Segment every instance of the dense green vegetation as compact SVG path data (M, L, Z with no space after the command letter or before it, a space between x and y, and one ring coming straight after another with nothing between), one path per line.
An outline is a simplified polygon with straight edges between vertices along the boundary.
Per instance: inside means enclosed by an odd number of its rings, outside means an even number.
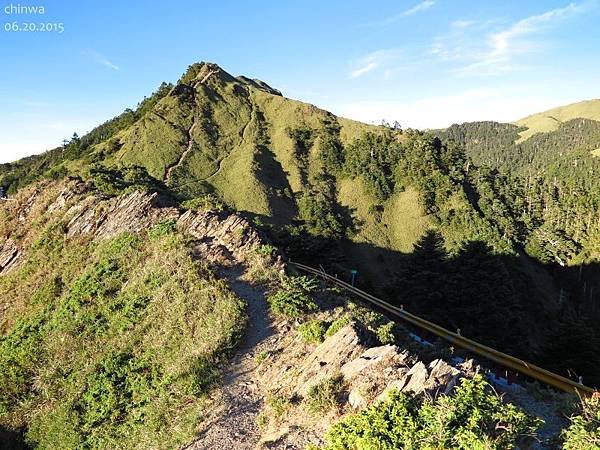
M317 305L314 300L309 294L316 289L317 284L315 279L302 276L297 277L283 275L280 280L280 283L276 290L267 298L270 308L277 314L293 318L298 317L305 313L317 311Z
M185 237L175 230L173 222L163 222L147 232L138 234L124 233L98 244L83 238L64 240L62 224L52 222L43 227L25 262L16 270L0 278L0 297L5 312L2 318L0 344L0 426L4 429L25 430L27 441L39 448L172 448L190 439L204 412L203 397L219 378L218 361L234 344L244 324L242 303L202 265L193 258Z
M329 450L362 450L375 449L386 450L403 449L410 450L435 449L439 450L512 449L534 434L541 421L530 417L513 405L505 403L492 391L480 375L472 379L463 379L452 396L440 396L434 399L426 397L413 397L393 391L388 399L358 413L348 416L331 428L327 435L327 443L323 448Z
M581 408L581 414L572 416L570 420L570 425L567 429L563 431L564 441L563 449L568 450L581 450L596 449L600 448L600 398L597 397L589 399L583 400Z

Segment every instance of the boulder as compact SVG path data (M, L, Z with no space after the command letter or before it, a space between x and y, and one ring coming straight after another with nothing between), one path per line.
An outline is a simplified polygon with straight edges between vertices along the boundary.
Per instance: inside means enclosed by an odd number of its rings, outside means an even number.
M367 349L366 345L368 338L364 330L356 322L352 322L339 330L314 349L312 353L305 358L303 364L298 368L299 375L295 391L304 397L310 387L324 379L332 376L340 372L341 367L347 362L355 359Z
M409 370L406 376L408 381L401 391L405 392L422 393L425 389L425 384L429 376L427 368L423 362L419 361Z
M363 394L361 393L361 389L357 387L351 390L350 391L348 397L348 402L352 408L357 409L364 408L362 407L366 406L367 401Z
M398 354L398 347L391 345L386 345L384 346L374 347L367 350L357 358L348 362L341 367L340 371L348 381L350 380L358 375L365 370L381 362L386 358L390 359Z
M424 388L433 395L440 393L448 394L453 388L461 375L461 372L457 369L451 366L441 359L436 359L429 364L429 368L430 372L429 377L425 383Z

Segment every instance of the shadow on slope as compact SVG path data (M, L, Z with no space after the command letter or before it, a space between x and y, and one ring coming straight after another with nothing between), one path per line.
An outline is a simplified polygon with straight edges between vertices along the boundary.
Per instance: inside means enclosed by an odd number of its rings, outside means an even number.
M461 334L482 343L576 380L581 376L585 385L600 386L600 332L594 324L600 323L599 290L600 273L600 264L563 268L556 266L542 266L539 270L552 272L561 289L561 298L550 298L547 291L532 275L523 256L495 254L485 243L478 241L467 242L457 253L449 254L445 251L441 236L431 230L419 240L412 253L403 253L365 243L355 243L345 239L325 239L303 232L292 235L282 233L274 238L291 259L315 267L320 267L346 281L351 282L351 270L358 270L355 285L397 306L403 305L408 311L454 331L460 329Z
M24 439L24 435L20 432L4 428L5 427L0 426L0 450L29 450L32 448L28 445L27 445Z

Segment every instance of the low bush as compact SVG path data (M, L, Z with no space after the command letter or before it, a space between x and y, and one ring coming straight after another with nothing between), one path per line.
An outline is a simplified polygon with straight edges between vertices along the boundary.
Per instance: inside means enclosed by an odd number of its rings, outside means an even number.
M227 205L219 198L213 194L205 194L182 202L181 205L183 208L196 211L203 211L210 210L219 212L224 211L228 209Z
M324 321L318 320L312 320L305 322L299 326L298 331L300 335L304 342L309 343L314 343L318 344L323 342L327 329L327 325Z
M534 434L541 421L530 417L514 406L503 402L490 388L479 374L472 379L463 379L452 396L441 396L435 399L418 396L412 397L393 390L388 399L356 414L350 415L331 428L327 435L327 443L322 450L341 450L345 449L368 450L392 450L396 449L413 450L431 449L440 450L502 450L513 449L521 442Z
M563 448L566 450L583 450L600 449L600 397L596 397L590 399L584 400L581 406L581 414L570 417L570 425L563 433L564 441Z
M149 235L151 239L159 239L165 236L170 235L175 233L176 229L176 221L173 219L168 219L158 223L154 227L149 230Z
M396 338L394 334L395 323L390 321L385 324L379 326L375 331L376 336L380 343L384 345L390 344L394 344L396 342Z
M345 315L333 321L329 327L328 327L326 332L324 337L328 337L333 335L342 328L351 322L352 318L348 315Z
M269 395L267 399L266 403L272 413L272 416L277 419L281 418L287 411L290 407L291 403L290 399L284 396L278 395Z
M285 275L281 277L279 288L267 298L268 302L272 310L277 314L293 318L301 316L303 314L316 311L318 309L317 305L309 294L315 290L317 286L316 280L303 276L297 277Z
M341 397L344 391L345 385L343 376L339 374L325 379L309 388L306 400L309 411L313 413L323 413L335 408L338 408L341 402Z

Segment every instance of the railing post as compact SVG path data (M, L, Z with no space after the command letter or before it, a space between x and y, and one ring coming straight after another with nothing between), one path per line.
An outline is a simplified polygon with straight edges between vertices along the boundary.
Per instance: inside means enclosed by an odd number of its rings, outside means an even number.
M511 370L507 370L506 375L507 373L507 383L508 385L512 385L514 380L513 376L513 372Z

